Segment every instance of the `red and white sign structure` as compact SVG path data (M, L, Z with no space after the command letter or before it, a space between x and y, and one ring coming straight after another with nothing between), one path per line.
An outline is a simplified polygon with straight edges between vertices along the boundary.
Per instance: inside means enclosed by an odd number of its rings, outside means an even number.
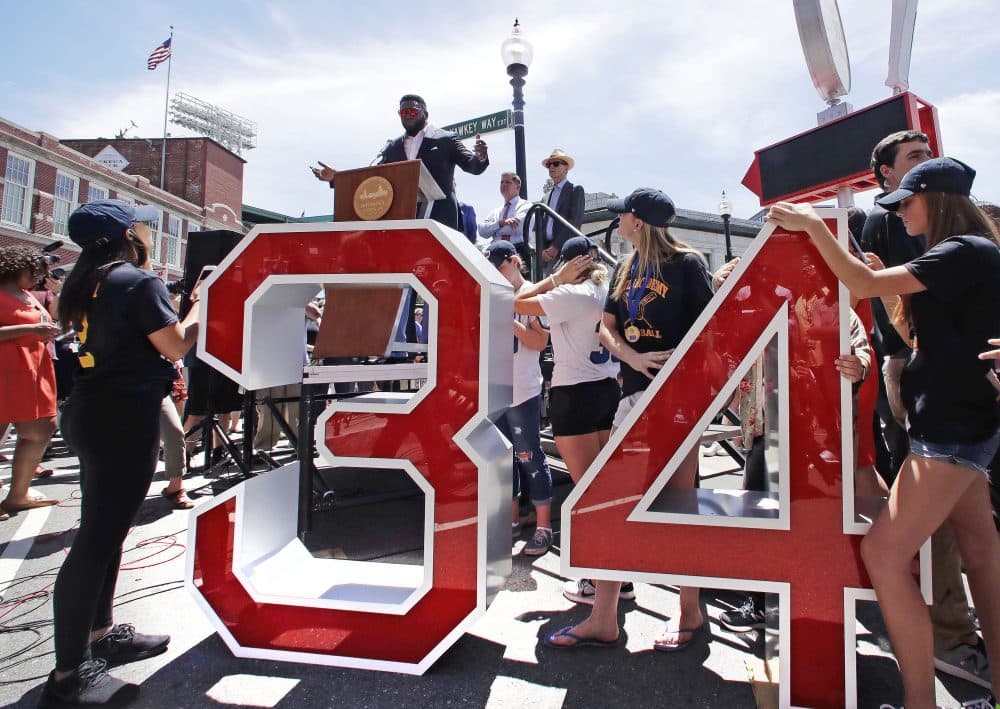
M435 661L483 610L509 570L510 449L489 421L510 402L510 348L488 346L488 342L509 342L510 288L461 235L429 221L263 227L250 234L205 282L200 356L250 389L287 383L301 378L302 308L321 284L410 284L431 305L428 384L411 399L330 407L319 424L320 447L332 462L378 468L405 468L426 494L425 569L312 558L295 537L297 466L259 476L198 509L191 533L188 584L235 655L417 673ZM856 705L855 602L874 598L858 550L868 522L854 509L851 389L832 364L838 353L849 351L848 297L806 236L766 227L568 499L563 509L563 570L568 575L771 592L779 597L779 693L781 706L838 707ZM747 496L726 492L664 490L669 478L752 365L775 338L778 344L778 422L779 482L776 496ZM824 210L833 232L847 235L846 210Z
M192 592L235 655L422 674L481 615L510 572L509 512L511 484L510 445L491 424L510 404L511 348L489 347L490 341L508 343L513 302L510 286L462 235L428 220L263 226L248 235L204 283L199 356L246 388L255 389L302 381L304 307L322 286L411 285L429 305L427 383L413 396L390 395L330 406L317 424L319 446L330 464L406 471L425 494L424 566L313 558L297 537L298 464L292 464L249 480L198 509L190 533L187 581Z

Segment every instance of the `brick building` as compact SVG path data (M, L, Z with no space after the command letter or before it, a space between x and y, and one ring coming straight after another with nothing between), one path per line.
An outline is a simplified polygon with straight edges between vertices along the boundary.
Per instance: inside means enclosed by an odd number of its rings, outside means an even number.
M181 276L189 232L210 229L243 230L239 217L242 198L243 160L207 138L168 139L167 180L168 192L152 185L150 177L159 182L161 140L151 141L156 147L155 161L139 151L148 149L146 140L86 140L62 142L48 133L31 131L0 117L0 245L18 244L41 247L62 239L66 243L57 252L64 266L76 261L80 249L70 242L66 231L68 216L79 204L105 198L121 199L137 204L152 204L160 210L160 222L154 226L153 269L171 279ZM119 157L104 149L110 145Z
M165 185L159 185L162 159L162 139L61 139L62 144L107 164L128 164L124 169L130 174L145 176L151 185L203 208L206 217L222 224L219 228L240 229L244 166L246 161L210 138L202 137L172 138L167 139Z

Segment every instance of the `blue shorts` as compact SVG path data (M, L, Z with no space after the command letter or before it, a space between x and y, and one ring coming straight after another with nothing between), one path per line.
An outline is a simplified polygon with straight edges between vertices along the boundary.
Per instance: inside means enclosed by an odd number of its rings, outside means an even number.
M1000 431L997 431L992 437L976 443L939 443L910 438L910 453L927 458L945 460L950 463L964 467L989 477L989 467L1000 445Z

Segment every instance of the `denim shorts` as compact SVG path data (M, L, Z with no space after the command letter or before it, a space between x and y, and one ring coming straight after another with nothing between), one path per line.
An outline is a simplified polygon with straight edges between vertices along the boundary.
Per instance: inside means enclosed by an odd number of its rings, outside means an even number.
M997 431L992 437L976 443L939 443L910 438L910 452L921 457L945 460L950 463L964 467L989 477L989 467L1000 445L1000 431Z

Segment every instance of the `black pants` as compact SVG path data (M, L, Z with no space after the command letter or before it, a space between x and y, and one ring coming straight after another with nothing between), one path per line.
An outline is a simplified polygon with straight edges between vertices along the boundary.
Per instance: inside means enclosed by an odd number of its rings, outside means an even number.
M159 443L159 419L161 402L166 393L165 385L147 386L140 390L107 388L99 390L77 384L63 411L63 430L66 441L79 458L82 499L80 527L58 575L54 589L54 616L57 671L71 671L90 656L89 635L91 631L113 624L112 607L124 540L146 495L155 470Z

